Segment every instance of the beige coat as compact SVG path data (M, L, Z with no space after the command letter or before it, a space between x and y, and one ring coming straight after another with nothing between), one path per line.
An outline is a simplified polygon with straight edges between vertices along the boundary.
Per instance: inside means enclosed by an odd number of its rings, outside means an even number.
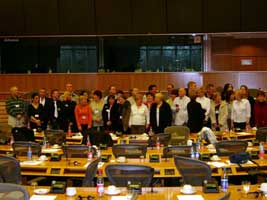
M228 110L228 107L226 102L224 101L222 101L220 105L219 112L218 120L220 125L220 130L222 131L226 129L227 127ZM215 104L213 100L211 103L210 115L211 123L214 124L216 123L216 117L215 108Z

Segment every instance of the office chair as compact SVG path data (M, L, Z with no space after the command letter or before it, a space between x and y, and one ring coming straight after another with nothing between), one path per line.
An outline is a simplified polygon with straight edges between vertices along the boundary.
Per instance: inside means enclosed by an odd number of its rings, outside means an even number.
M230 191L229 193L228 191L224 196L218 199L219 200L229 200L231 195Z
M134 144L117 144L119 145L114 145L112 148L113 155L117 158L118 157L123 156L127 158L140 158L140 156L142 156L146 157L147 147L146 145Z
M163 150L163 157L166 158L170 158L175 156L190 157L191 157L191 148L193 147L189 146L172 146L168 147L165 147Z
M5 183L0 183L0 191L1 199L5 199L20 200L29 200L30 198L30 196L28 192L23 186L15 184Z
M148 142L150 147L152 147L156 146L157 140L159 139L160 144L164 146L168 146L171 136L169 133L158 133L160 134L155 134L152 136L151 137L149 140L149 142Z
M262 128L258 128L256 132L256 140L258 140L260 142L267 142L267 127L260 127Z
M64 145L63 148L65 157L68 158L87 158L88 148L86 145ZM91 150L94 157L96 154L96 149L92 147L91 146Z
M183 179L183 183L185 184L189 184L195 186L202 186L204 180L207 180L211 179L211 175L212 171L209 165L204 162L197 160L192 159L179 156L175 156L174 159L175 165L177 169L181 175Z
M105 169L105 171L109 181L114 185L118 187L126 187L129 181L132 183L141 183L141 187L146 187L150 186L152 180L154 175L154 169L148 166L138 165L118 164L109 164Z
M4 155L0 155L0 182L2 183L6 183L21 184L21 169L19 161L13 157L6 156Z
M64 144L66 141L66 133L62 130L45 130L44 135L46 138L47 143L49 143L51 145L57 144L60 145Z
M93 179L97 176L96 175L98 168L98 163L100 162L100 158L96 159L89 164L86 170L85 178L83 180L82 186L85 187L94 187Z
M41 154L41 147L39 143L30 142L22 141L17 141L12 144L12 145L14 153L18 156L27 156L27 152L28 152L29 145L31 146L32 154L33 155L38 156L38 158Z
M171 136L169 143L171 145L186 145L189 138L190 133L190 129L188 127L184 126L171 126L166 128L165 127L164 133L169 133Z
M227 141L221 141L217 143L215 143L216 152L218 156L229 156L235 153L237 153L246 152L246 151L248 144L246 141L234 140L231 140Z

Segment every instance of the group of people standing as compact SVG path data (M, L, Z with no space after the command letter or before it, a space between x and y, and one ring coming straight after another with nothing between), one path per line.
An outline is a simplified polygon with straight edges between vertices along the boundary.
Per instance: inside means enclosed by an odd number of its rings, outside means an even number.
M6 107L9 117L8 122L10 126L15 127L29 126L32 129L37 129L46 130L48 127L52 129L61 129L65 131L80 132L85 132L89 130L129 133L143 133L151 130L155 133L162 133L166 127L173 125L185 125L189 127L191 132L199 132L204 125L218 131L222 131L233 128L240 129L244 129L254 126L267 126L267 105L265 101L265 92L259 91L256 102L248 93L248 88L244 85L234 91L232 84L226 84L222 92L217 91L213 84L209 84L205 87L197 87L196 82L190 81L186 88L175 89L173 84L167 84L168 95L166 96L159 92L156 85L149 85L148 92L144 95L139 92L138 88L131 89L128 96L122 91L118 91L115 86L108 87L108 95L103 98L101 90L95 90L89 95L84 91L79 95L74 92L72 84L66 84L66 90L61 96L57 89L52 90L48 98L46 89L42 88L38 92L31 95L31 103L27 103L20 98L17 86L10 89L11 96L6 100Z

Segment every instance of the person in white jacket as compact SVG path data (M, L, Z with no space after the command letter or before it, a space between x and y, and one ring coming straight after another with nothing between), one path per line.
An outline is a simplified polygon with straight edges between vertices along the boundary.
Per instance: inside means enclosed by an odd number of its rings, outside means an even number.
M190 101L190 98L186 96L186 92L185 88L180 88L178 92L178 97L177 97L174 99L172 109L175 114L174 125L183 125L187 123L188 119L187 105Z
M211 104L211 100L209 98L205 97L205 89L204 87L200 87L197 92L198 97L196 99L197 102L201 104L202 109L205 110L205 114L204 125L206 125L210 126L210 124L208 124L210 111Z

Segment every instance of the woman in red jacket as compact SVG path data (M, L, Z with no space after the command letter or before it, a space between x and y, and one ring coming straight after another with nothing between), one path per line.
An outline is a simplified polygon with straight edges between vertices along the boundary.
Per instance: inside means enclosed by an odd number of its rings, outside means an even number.
M92 112L87 100L87 97L85 96L80 96L80 102L75 108L75 116L77 124L78 130L83 134L84 140L83 138L83 143L86 143L87 134L89 134L88 130L91 129L92 123Z
M254 105L254 116L255 126L258 127L267 127L267 104L265 96L265 93L263 91L259 91L257 95L257 100Z

